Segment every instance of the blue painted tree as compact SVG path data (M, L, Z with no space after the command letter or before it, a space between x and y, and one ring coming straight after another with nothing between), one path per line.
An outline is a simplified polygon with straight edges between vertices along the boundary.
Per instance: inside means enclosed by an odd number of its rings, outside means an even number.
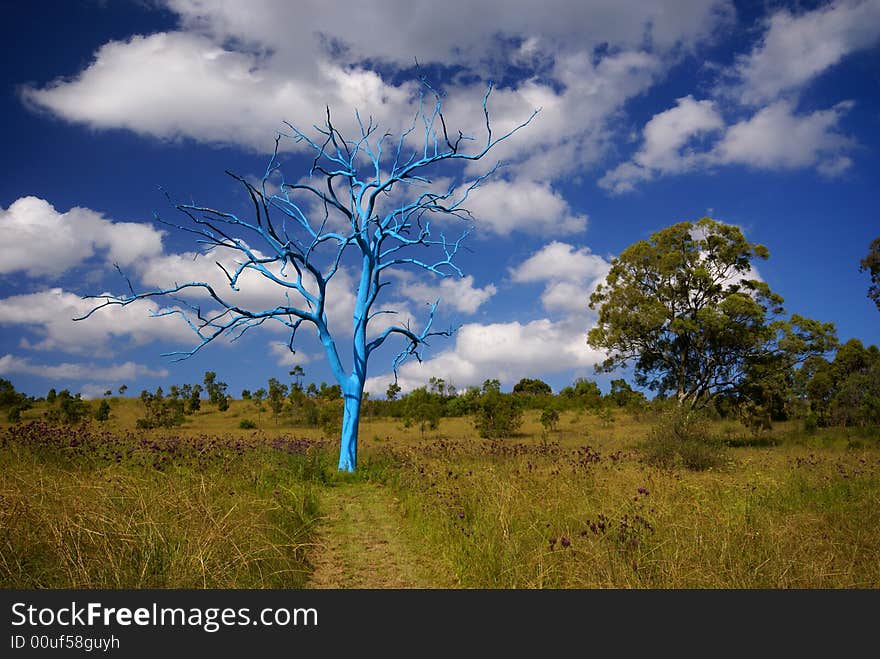
M484 143L459 132L451 136L442 112L441 95L425 84L412 123L397 137L381 132L371 118L366 125L355 111L359 135L349 140L333 125L329 108L323 126L315 126L314 138L287 123L289 131L277 134L274 152L258 184L226 171L246 189L253 207L253 217L244 219L235 214L195 204L174 204L190 221L173 227L194 233L206 250L232 250L237 256L233 268L217 262L233 292L239 290L239 281L245 273L257 273L278 287L280 304L259 310L243 308L206 281L193 281L137 294L129 282L129 294L88 296L102 301L79 321L110 305L125 306L149 297L170 297L180 306L160 310L156 315L180 314L199 338L194 349L166 354L184 360L224 334L236 339L249 329L271 320L282 323L289 332L288 348L294 352L297 334L303 325L313 325L344 398L339 470L354 471L357 463L358 425L369 357L392 336L401 337L405 346L393 360L394 373L407 357L420 358L420 351L430 337L452 333L433 329L437 300L431 307L422 329L414 329L409 322L370 329L370 323L393 312L376 306L392 268L415 268L443 277L463 274L454 261L469 230L465 228L452 240L432 230L432 218L445 216L470 223L472 218L464 206L470 192L498 169L499 162L485 174L467 180L462 166L450 172L453 183L440 192L431 187L431 178L442 163L476 161L532 121L538 111L503 135L493 135L488 106L493 85L489 85L482 102L486 134ZM327 316L328 285L348 261L358 273L352 322L350 368L346 368ZM279 159L282 140L290 140L309 149L314 156L307 177L290 184L284 178ZM208 309L185 298L197 288L215 309Z

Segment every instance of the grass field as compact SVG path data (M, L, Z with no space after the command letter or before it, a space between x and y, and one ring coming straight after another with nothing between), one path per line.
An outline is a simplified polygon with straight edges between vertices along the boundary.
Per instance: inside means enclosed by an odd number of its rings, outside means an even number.
M875 433L832 429L806 434L794 424L778 426L772 435L755 442L737 422L715 422L711 432L727 441L718 466L700 471L655 466L645 459L645 443L654 420L616 412L615 418L565 412L555 432L544 433L537 412L529 412L517 437L491 441L478 438L470 418L445 418L426 436L394 419L363 419L358 473L336 473L335 438L324 438L322 429L289 427L246 401L235 401L224 414L208 408L171 430L135 430L140 401L116 399L110 420L85 429L43 425L40 405L24 413L21 424L3 429L0 452L0 586L7 588L304 588L422 587L437 588L880 588L880 444ZM257 430L238 429L243 417L257 422Z

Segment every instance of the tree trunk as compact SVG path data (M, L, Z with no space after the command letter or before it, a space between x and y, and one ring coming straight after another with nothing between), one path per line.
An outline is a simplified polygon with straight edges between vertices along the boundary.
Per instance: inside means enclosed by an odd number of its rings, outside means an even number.
M339 471L353 472L356 468L357 462L357 448L359 420L363 385L361 383L360 392L345 392L344 397L344 406L341 435L340 452L338 467Z

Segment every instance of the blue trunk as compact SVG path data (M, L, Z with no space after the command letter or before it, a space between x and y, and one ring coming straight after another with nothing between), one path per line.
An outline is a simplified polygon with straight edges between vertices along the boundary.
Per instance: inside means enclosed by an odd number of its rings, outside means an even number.
M341 471L353 472L356 468L357 462L357 449L359 418L362 392L356 393L346 393L344 399L344 407L338 468Z

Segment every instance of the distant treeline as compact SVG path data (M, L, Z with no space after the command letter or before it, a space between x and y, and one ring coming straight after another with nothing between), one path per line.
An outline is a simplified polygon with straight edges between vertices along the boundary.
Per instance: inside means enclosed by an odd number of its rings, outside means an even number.
M390 383L384 398L363 397L362 417L394 417L425 432L437 428L440 418L474 416L476 430L484 437L511 436L520 426L524 409L542 410L541 420L547 430L554 430L561 411L589 411L601 415L618 408L637 414L657 412L675 405L675 400L659 395L650 398L623 379L611 380L609 392L604 394L596 382L582 377L556 393L541 379L523 378L507 394L496 379L486 379L481 387L472 386L460 391L440 377L431 377L427 385L404 394L396 383ZM806 431L825 426L863 427L880 425L880 350L853 339L839 347L832 359L814 355L798 368L772 379L760 380L739 388L734 394L718 395L706 409L710 417L739 419L757 433L770 428L775 421L802 419ZM328 435L338 433L342 417L341 388L337 385L302 383L302 368L290 372L296 378L288 385L272 377L265 388L241 391L241 399L250 405L237 413L248 415L239 422L243 429L258 425L251 417L269 413L272 424L299 425L324 428ZM229 409L228 385L217 379L216 373L208 371L202 383L176 385L140 393L143 413L137 421L138 428L171 427L202 410L203 398L220 413ZM67 390L50 390L44 400L48 404L47 421L72 424L91 417L102 422L110 417L110 389L100 401L89 402ZM0 378L0 404L11 423L19 421L23 412L40 400L18 393L11 382ZM128 387L121 385L119 393L124 393Z

